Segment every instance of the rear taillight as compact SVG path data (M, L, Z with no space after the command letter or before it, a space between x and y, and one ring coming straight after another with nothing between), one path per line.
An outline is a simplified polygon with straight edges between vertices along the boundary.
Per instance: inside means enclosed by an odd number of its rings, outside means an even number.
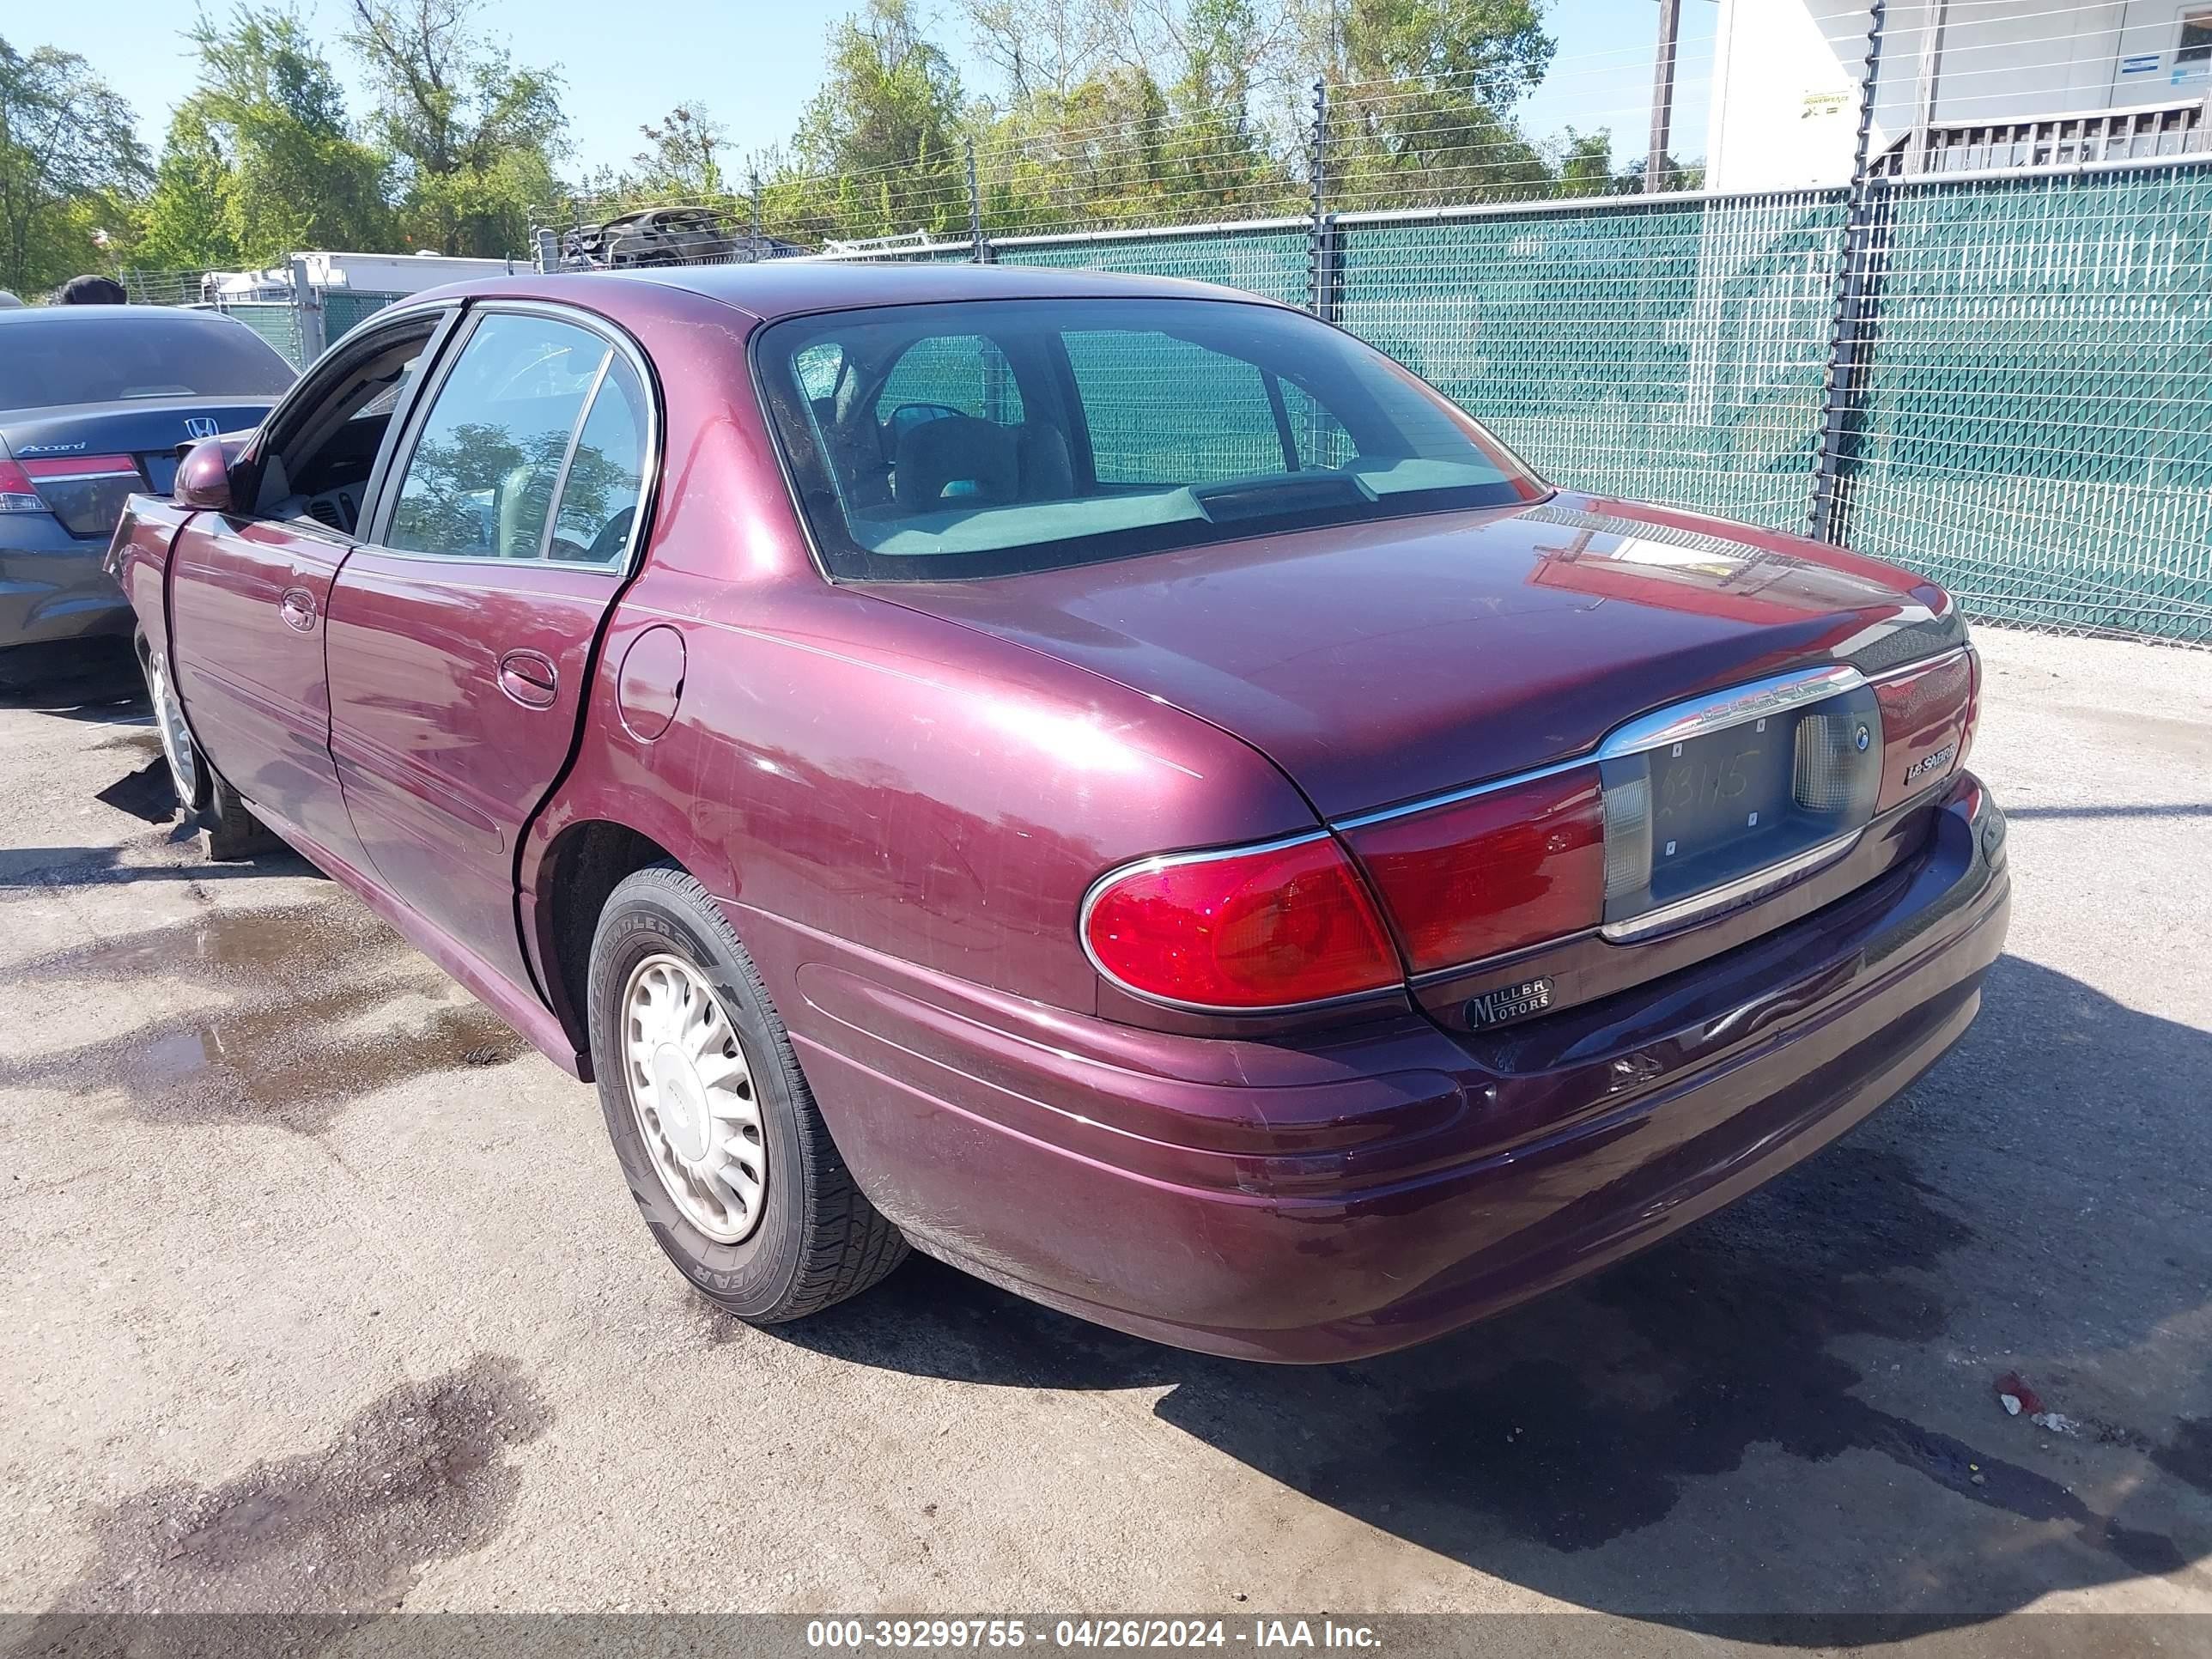
M1464 799L1351 830L1346 838L1375 882L1398 929L1414 973L1464 963L1595 927L1600 920L1607 883L1607 805L1596 764L1492 789Z
M65 483L139 476L137 463L131 456L112 455L57 457L27 460L21 464L22 471L35 483Z
M51 511L74 536L106 535L113 529L128 495L145 486L136 459L127 454L53 456L23 459L18 464L37 507L18 509Z
M1319 834L1254 848L1152 858L1111 872L1093 888L1082 909L1080 937L1095 966L1111 981L1141 996L1179 1006L1211 1010L1256 1011L1316 1003L1373 992L1401 981L1401 968L1352 864L1334 838Z
M1881 710L1884 767L1876 811L1887 811L1951 775L1962 760L1970 736L1976 698L1976 670L1972 653L1961 652L1877 683L1874 690Z
M0 513L33 513L48 511L46 505L38 495L31 479L20 465L11 460L0 459Z

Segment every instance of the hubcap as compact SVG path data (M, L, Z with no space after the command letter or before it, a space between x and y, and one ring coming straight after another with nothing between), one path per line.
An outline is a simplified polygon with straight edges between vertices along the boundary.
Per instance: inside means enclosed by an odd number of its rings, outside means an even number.
M672 955L655 954L641 962L630 975L623 995L624 1083L641 1136L662 1187L690 1224L717 1243L736 1243L749 1236L758 1223L768 1172L767 1152L757 1097L742 1043L714 993L696 967Z
M181 708L166 672L165 658L156 653L150 663L151 689L159 736L181 809L190 813L197 796L197 761Z

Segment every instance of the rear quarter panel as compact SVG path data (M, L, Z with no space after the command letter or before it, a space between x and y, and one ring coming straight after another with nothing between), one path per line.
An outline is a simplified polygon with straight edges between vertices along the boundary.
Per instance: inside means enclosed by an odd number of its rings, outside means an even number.
M648 549L602 635L580 750L520 849L521 902L541 974L547 963L545 854L562 831L583 820L617 823L651 837L747 918L739 926L794 1030L811 1017L800 980L806 963L874 958L888 974L909 966L1086 1013L1097 1007L1100 985L1075 936L1081 895L1104 868L1142 854L1261 838L1314 826L1306 801L1263 756L1211 725L1043 653L827 580L815 567L748 374L744 313L680 295L627 319L614 301L638 288L605 278L589 286L658 365L667 435ZM641 635L658 628L680 635L684 668L673 720L655 737L625 724L619 688L625 659Z

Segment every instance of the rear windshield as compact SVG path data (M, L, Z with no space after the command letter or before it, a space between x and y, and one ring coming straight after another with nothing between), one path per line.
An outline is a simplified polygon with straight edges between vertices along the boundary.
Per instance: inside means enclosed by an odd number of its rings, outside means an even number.
M277 352L245 325L191 313L172 315L134 313L125 308L82 308L85 313L0 326L0 408L20 409L179 396L271 395L289 387L295 373Z
M1351 337L1297 313L1249 303L1196 300L1001 301L886 307L793 319L763 330L754 359L814 538L835 576L895 580L945 579L1045 569L1287 529L1526 501L1544 491L1516 459L1430 388Z

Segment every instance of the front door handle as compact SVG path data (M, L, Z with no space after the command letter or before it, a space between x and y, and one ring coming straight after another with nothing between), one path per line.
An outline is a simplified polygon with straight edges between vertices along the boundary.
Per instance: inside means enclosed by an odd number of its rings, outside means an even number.
M524 648L506 653L499 663L499 682L501 690L515 702L529 708L551 708L557 697L557 672L552 661L543 653Z
M314 596L306 588L294 587L284 592L280 599L280 615L286 624L295 630L303 633L313 631L316 616Z

